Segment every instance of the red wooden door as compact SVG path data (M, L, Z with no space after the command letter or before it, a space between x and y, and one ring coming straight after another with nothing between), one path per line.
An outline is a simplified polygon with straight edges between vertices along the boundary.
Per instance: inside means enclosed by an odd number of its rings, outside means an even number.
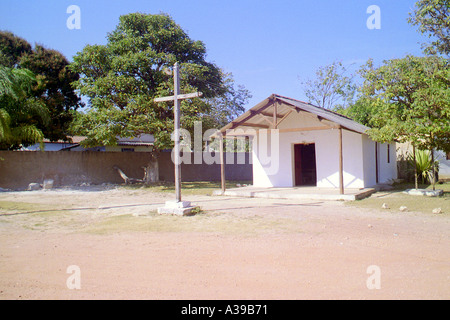
M314 143L310 144L294 144L294 168L295 186L303 186L301 185L315 186L317 182L316 179L316 169L315 148L315 144Z

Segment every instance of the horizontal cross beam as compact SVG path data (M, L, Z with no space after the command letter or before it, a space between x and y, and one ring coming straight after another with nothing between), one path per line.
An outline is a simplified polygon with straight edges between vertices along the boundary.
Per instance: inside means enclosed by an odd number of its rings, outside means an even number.
M183 99L187 99L201 97L203 94L200 92L194 92L196 93L182 94L178 95L177 98L179 100ZM175 101L175 96L170 96L166 97L155 98L154 101L155 102Z

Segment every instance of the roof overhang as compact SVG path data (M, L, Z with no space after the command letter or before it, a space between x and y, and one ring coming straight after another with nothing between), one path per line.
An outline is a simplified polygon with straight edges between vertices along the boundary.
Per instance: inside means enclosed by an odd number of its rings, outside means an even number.
M336 129L341 128L361 134L365 134L369 128L356 122L351 119L339 114L326 109L315 106L309 103L278 95L273 94L262 101L212 135L212 137L222 135L222 136L251 135L261 129L280 129L280 132L287 131L294 131L294 129L286 128L281 129L279 127L287 118L293 112L298 113L305 117L314 118L317 125L307 127L300 129L295 129L295 131L299 131L303 129L304 131L319 130Z
M154 143L146 142L141 142L125 141L121 141L116 144L119 146L147 146L149 147L154 145Z

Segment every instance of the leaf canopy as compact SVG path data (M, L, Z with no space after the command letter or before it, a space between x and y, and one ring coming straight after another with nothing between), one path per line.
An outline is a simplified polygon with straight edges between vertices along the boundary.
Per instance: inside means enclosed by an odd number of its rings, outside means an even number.
M371 112L369 124L372 128L369 133L372 138L380 142L384 142L396 140L400 142L410 142L420 149L429 150L434 148L447 151L450 149L450 62L443 58L435 56L420 57L406 56L405 58L386 61L378 68L374 68L373 63L370 59L360 72L364 80L362 91L363 99Z
M130 137L145 134L154 134L156 147L162 149L171 147L170 134L173 130L173 102L161 103L152 102L154 98L173 95L173 79L170 71L176 62L180 64L181 90L185 93L200 91L206 99L213 98L227 93L223 72L213 63L206 61L206 48L202 41L193 41L185 31L166 14L155 14L132 13L120 17L120 21L115 30L107 34L107 45L88 45L75 56L71 68L82 76L74 84L81 94L89 98L90 108L86 113L78 114L72 128L77 134L86 135L85 145L89 146L115 144L118 137ZM204 100L196 98L181 101L182 120L182 127L192 130L195 121L201 120L201 115L209 113L211 106Z

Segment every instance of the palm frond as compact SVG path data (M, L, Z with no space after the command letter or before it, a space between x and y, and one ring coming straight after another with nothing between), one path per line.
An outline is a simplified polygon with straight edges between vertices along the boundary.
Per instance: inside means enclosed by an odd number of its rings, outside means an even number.
M17 69L9 68L4 66L0 66L0 96L4 95L12 98L16 100L26 97L31 90L33 86L36 82L36 76L30 70L26 69Z
M44 103L40 100L36 98L27 98L22 104L21 108L22 108L21 112L30 115L37 116L42 122L45 126L49 124L51 120L50 114L48 109Z
M20 125L22 126L15 127L11 129L11 131L12 139L11 144L31 144L40 143L44 138L44 136L41 130L37 128L33 125Z
M431 152L428 150L416 150L415 153L416 162L415 163L418 177L421 177L423 183L430 182L433 180L433 170L437 171L438 165L433 166L433 160L432 162ZM412 153L407 159L414 168L414 161Z

